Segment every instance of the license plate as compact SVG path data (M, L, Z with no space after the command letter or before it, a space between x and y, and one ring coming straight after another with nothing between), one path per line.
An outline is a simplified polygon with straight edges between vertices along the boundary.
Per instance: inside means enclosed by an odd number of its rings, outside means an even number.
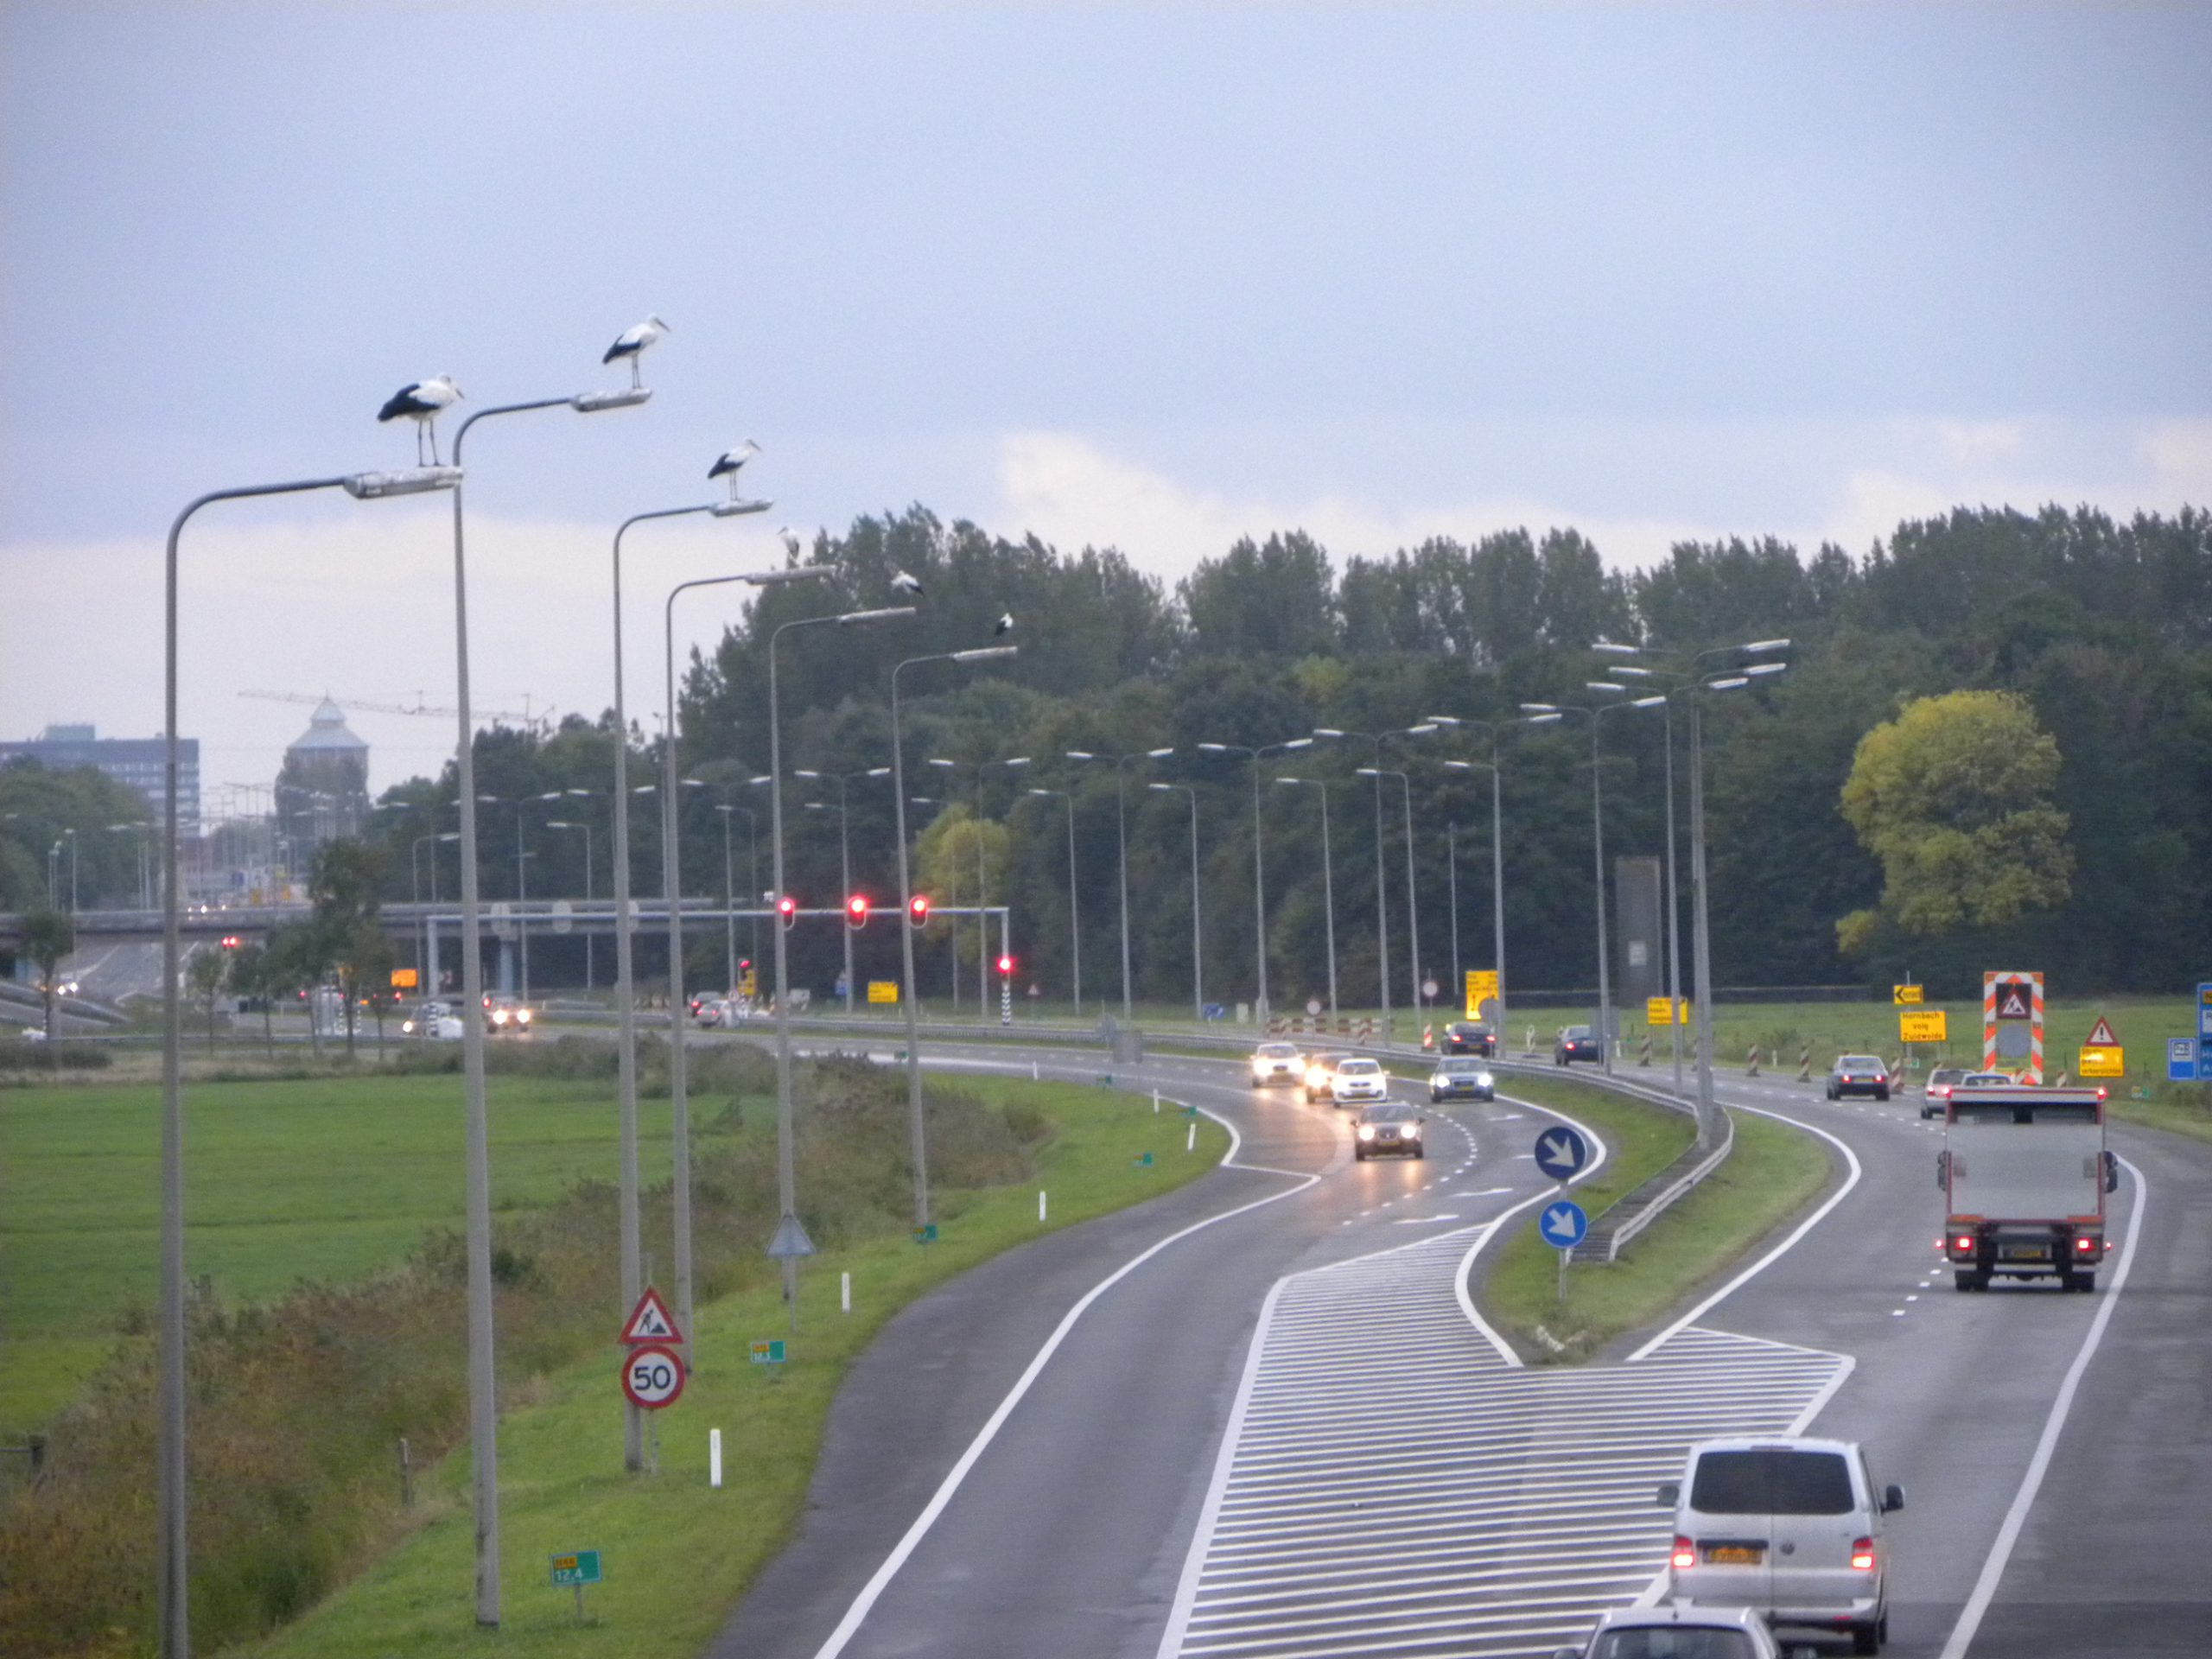
M2000 1257L2008 1260L2045 1261L2050 1259L2048 1247L2039 1245L2007 1245L2000 1248Z
M1705 1552L1705 1559L1709 1563L1716 1565L1759 1565L1764 1560L1764 1547L1755 1545L1726 1544L1708 1546Z

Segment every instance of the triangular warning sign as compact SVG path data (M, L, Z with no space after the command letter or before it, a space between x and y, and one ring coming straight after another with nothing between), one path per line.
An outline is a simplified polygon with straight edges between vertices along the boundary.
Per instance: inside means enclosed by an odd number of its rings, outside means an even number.
M2101 1047L2119 1047L2119 1040L2106 1018L2100 1015L2084 1046Z
M648 1287L640 1296L618 1339L627 1344L650 1344L680 1343L683 1339L666 1306L654 1288Z
M796 1214L787 1212L782 1217L766 1253L770 1258L780 1260L802 1258L815 1254L815 1249Z
M2031 1018L2027 988L2015 982L2005 984L2000 992L1997 1010L1997 1018L2009 1020L2022 1020Z

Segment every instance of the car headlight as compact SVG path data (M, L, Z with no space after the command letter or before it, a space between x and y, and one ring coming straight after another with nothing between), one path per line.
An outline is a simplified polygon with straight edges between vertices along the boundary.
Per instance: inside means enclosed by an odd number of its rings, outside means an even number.
M518 1023L526 1024L530 1023L532 1016L530 1011L526 1009L523 1009L517 1012L516 1018Z
M1487 1089L1494 1086L1494 1078L1492 1074L1487 1072L1478 1073L1475 1080L1478 1086Z
M1361 1125L1357 1131L1357 1137L1363 1141L1370 1141L1375 1138L1376 1131L1371 1125Z
M415 1023L411 1019L403 1022L402 1030L404 1034L410 1033L416 1029Z
M1402 1138L1417 1141L1421 1138L1421 1131L1418 1125L1407 1124L1401 1126L1400 1132Z

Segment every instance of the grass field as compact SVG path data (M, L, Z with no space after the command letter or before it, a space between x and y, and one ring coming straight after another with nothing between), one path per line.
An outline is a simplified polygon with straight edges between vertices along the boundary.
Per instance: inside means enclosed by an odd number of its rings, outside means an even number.
M302 1279L341 1283L403 1260L430 1229L461 1226L464 1209L461 1088L453 1075L194 1084L186 1092L187 1274L209 1276L220 1300L233 1306L266 1302ZM94 1084L0 1090L0 1169L6 1171L7 1200L0 1211L0 1302L7 1323L0 1354L0 1440L35 1428L66 1402L110 1345L117 1315L156 1300L158 1268L160 1139L158 1088ZM487 1089L494 1206L521 1211L553 1201L581 1177L615 1178L616 1126L610 1085L543 1077L493 1077ZM667 1100L640 1100L640 1160L646 1183L666 1180L670 1154Z

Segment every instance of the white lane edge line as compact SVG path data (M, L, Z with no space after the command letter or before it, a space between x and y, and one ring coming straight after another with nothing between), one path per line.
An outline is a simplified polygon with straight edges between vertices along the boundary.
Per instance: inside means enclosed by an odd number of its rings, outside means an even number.
M1510 1207L1489 1222L1470 1245L1453 1274L1453 1292L1465 1317L1488 1342L1507 1366L1523 1370L1524 1363L1498 1333L1478 1313L1468 1287L1471 1270L1476 1257L1508 1220L1522 1210L1557 1196L1557 1188L1548 1188ZM1499 1096L1498 1099L1560 1119L1587 1138L1595 1149L1592 1160L1567 1185L1578 1185L1597 1172L1611 1154L1607 1144L1593 1129L1565 1114L1524 1099Z
M927 1504L861 1589L814 1659L836 1659L855 1633L884 1591L928 1531L1078 1319L1105 1291L1168 1247L1207 1227L1294 1195L1319 1182L1319 1175L1299 1177L1297 1185L1195 1223L1157 1242L1093 1287L1066 1313L934 1492ZM1207 1108L1196 1109L1224 1125L1235 1139L1236 1129Z
M1847 1162L1848 1176L1843 1185L1770 1251L1627 1357L1626 1364L1641 1361L1789 1251L1811 1229L1827 1217L1858 1185L1863 1174L1862 1166L1850 1147L1840 1139L1819 1127L1767 1109L1742 1105L1730 1108L1765 1116L1818 1135L1841 1152Z
M2134 1259L2141 1223L2147 1208L2148 1185L2141 1171L2124 1157L2117 1159L2137 1185L2120 1265L2056 1397L2034 1453L1972 1592L1941 1652L1940 1659L1963 1659L1998 1588L2055 1451L2079 1384L2115 1310Z

